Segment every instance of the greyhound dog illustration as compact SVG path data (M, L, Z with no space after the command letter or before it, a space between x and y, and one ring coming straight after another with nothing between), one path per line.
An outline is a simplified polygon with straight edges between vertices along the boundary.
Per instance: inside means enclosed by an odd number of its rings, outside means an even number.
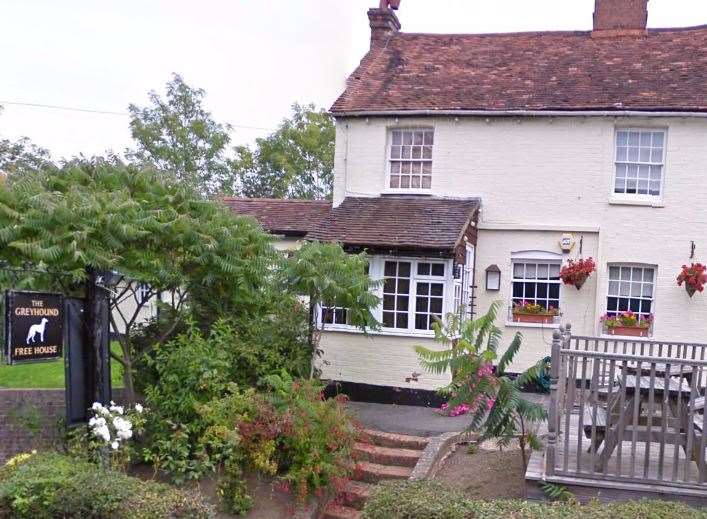
M34 343L35 341L36 334L40 334L40 343L44 343L44 335L48 319L43 317L39 324L35 324L30 327L28 333L26 340L26 344Z

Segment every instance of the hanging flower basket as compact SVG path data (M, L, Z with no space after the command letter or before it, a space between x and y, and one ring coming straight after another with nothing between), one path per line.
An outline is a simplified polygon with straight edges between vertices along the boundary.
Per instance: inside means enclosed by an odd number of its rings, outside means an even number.
M525 301L514 304L512 312L514 322L541 324L553 324L556 316L559 315L559 309L555 308L551 306L547 309L540 305Z
M694 263L689 266L683 265L682 269L677 279L677 283L679 287L684 283L687 294L691 297L698 291L701 292L704 290L704 286L707 281L706 267L700 263Z
M564 284L575 286L579 291L589 277L596 269L596 265L592 257L586 259L572 260L568 261L567 265L563 266L560 272L560 277Z
M652 321L652 315L644 316L640 316L630 311L614 314L607 314L600 319L606 328L607 333L611 335L639 337L648 337Z

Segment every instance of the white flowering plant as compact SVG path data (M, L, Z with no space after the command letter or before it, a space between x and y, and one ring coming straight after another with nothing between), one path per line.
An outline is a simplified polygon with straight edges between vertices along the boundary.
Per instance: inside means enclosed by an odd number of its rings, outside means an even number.
M93 451L99 455L101 460L109 458L111 467L116 468L120 467L124 468L130 461L132 450L129 440L142 433L145 422L145 408L140 404L135 404L132 408L118 405L113 401L107 406L95 401L91 408L93 415L89 420L88 425L89 430L88 439Z

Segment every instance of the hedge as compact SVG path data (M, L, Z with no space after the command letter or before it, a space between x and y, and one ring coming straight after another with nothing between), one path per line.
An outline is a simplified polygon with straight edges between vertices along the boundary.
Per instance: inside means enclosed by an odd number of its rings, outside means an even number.
M142 480L109 470L101 471L97 466L86 461L55 453L44 453L31 456L26 460L0 468L0 518L26 519L87 518L116 519L120 518L143 519L189 518L204 519L212 517L211 508L197 495L188 493L167 485Z
M469 499L438 482L430 481L409 482L388 482L378 485L365 505L363 519L625 519L707 519L707 509L700 510L678 503L648 500L624 503L603 504L595 502L584 505L573 502L561 502L547 503L513 500L478 501Z

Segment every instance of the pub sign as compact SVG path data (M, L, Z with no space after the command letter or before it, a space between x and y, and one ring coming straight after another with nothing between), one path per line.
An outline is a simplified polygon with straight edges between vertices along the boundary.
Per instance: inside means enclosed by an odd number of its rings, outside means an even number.
M63 357L64 298L62 294L21 291L7 291L5 296L6 320L6 358L10 364L32 361L51 360Z

